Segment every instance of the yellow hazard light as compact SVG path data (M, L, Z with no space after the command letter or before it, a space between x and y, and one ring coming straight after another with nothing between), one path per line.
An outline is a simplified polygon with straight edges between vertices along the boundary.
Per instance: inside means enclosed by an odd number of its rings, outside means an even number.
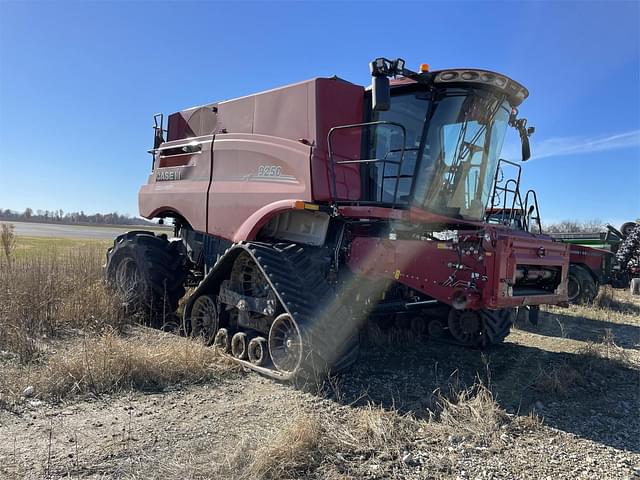
M303 210L303 209L316 211L320 209L319 205L307 203L303 201L296 201L294 205L294 208Z
M429 64L424 63L420 65L419 69L420 73L425 73L429 72Z

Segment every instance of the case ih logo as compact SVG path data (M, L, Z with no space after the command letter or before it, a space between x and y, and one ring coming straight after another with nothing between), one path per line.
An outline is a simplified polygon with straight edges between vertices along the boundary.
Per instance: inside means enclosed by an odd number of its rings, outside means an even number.
M156 175L156 181L172 181L181 180L181 170L160 170Z

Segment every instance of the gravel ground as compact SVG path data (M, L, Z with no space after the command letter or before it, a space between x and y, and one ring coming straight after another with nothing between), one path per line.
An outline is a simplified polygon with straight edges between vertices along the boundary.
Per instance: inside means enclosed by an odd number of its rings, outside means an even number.
M326 438L373 405L381 412L405 419L408 426L392 448L361 445L356 448L338 444L328 448L315 445L302 465L283 476L291 478L455 478L466 479L547 478L640 479L640 301L625 296L607 311L571 309L547 312L538 327L524 326L513 331L504 345L485 353L419 339L405 340L401 331L393 341L370 342L354 370L334 379L323 394L305 392L246 372L230 375L219 382L150 393L135 392L69 399L66 403L51 404L32 398L15 412L0 411L0 478L248 478L238 453L259 451L272 442L294 419L306 416L319 418ZM442 393L480 382L489 388L503 417L491 442L468 438L451 428L448 435L428 421L432 412L437 412ZM614 342L597 343L604 335ZM385 435L395 435L391 428Z

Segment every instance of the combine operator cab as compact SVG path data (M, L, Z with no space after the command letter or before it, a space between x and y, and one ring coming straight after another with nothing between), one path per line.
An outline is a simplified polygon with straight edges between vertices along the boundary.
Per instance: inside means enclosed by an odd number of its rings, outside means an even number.
M471 347L486 347L503 341L510 329L516 308L567 302L568 246L526 229L516 230L486 220L506 128L515 127L522 138L523 161L529 157L529 136L533 131L516 110L529 94L523 86L503 75L482 70L458 69L431 72L425 64L417 73L405 68L403 61L380 58L371 63L371 89L336 78L318 78L235 99L212 103L168 115L166 131L161 116L156 117L152 170L138 197L142 217L174 220L175 240L145 232L131 232L117 238L107 257L107 274L133 311L158 324L172 322L186 286L195 287L185 302L180 326L187 335L206 337L232 360L281 380L345 368L357 358L360 332L365 321L396 322L421 333Z
M512 195L511 213L503 206L501 222L486 222L486 211L501 193L493 188L499 171L499 156L508 126L516 128L522 141L523 161L530 157L529 137L534 131L519 117L517 108L529 93L524 87L503 75L479 70L408 71L401 60L377 59L371 66L373 84L367 99L370 108L366 122L332 128L328 135L329 155L333 181L332 199L335 210L345 217L367 217L353 224L348 264L363 278L391 277L391 284L385 286L378 308L395 296L395 301L415 298L416 306L432 299L452 307L445 325L437 319L427 324L430 331L448 330L458 342L470 345L494 343L502 339L513 308L566 302L566 279L568 268L568 248L541 234L535 192L529 191L518 206L527 210L526 227L515 231L507 226L514 221L515 196L519 197L520 165L506 161L518 170L517 184L505 184L501 199ZM346 175L336 175L336 168L359 167L351 173L359 182L345 182ZM353 158L341 153L359 141L361 148L361 158Z

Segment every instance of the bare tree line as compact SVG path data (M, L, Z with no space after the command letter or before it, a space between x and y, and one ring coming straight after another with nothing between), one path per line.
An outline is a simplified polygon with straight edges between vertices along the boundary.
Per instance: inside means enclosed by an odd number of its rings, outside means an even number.
M148 225L153 223L141 218L132 217L127 214L120 214L116 212L87 214L83 211L77 212L65 212L61 209L55 210L34 210L30 208L26 208L23 212L0 208L0 220L69 224L97 224L120 225Z
M606 223L599 219L593 219L584 221L572 220L563 220L557 223L543 224L543 231L549 233L592 233L606 231Z

